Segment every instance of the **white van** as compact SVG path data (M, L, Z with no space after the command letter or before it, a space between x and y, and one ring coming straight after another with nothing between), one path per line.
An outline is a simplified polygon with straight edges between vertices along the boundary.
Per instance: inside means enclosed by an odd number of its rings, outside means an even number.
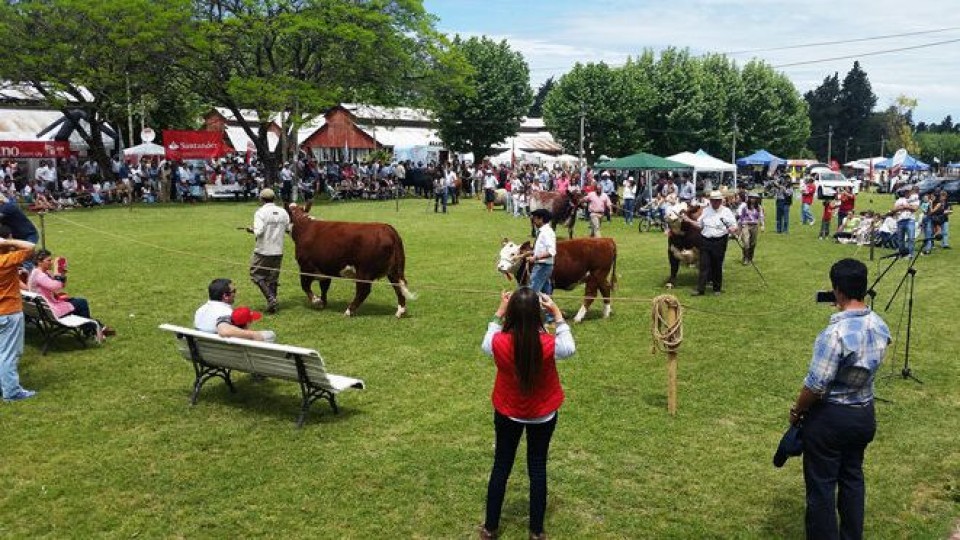
M810 179L814 182L817 187L817 198L822 200L827 199L832 199L836 196L838 188L850 188L854 194L859 193L860 184L860 180L848 179L840 173L825 167L818 167L809 170Z

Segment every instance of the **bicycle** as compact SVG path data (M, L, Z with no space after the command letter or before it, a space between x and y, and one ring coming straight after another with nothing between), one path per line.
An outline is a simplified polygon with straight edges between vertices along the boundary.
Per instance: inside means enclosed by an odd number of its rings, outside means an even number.
M666 224L660 213L659 209L647 206L646 206L637 211L638 232L649 232L650 230L655 228L662 232L666 230Z

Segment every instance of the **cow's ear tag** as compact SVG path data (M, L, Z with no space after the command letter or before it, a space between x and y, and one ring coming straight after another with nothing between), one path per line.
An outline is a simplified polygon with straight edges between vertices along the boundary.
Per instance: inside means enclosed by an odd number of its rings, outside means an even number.
M505 237L502 240L502 241L501 245L504 246L509 243L509 238Z

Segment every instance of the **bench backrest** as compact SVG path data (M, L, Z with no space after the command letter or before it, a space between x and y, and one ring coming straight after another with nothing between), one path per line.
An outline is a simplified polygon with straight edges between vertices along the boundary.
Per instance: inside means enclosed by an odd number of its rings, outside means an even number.
M38 319L45 318L55 322L58 318L54 314L50 306L44 297L37 293L25 290L21 290L23 312L25 316Z
M226 338L213 334L173 325L163 324L160 329L174 333L177 337L177 347L181 355L189 361L194 361L190 343L192 341L202 362L209 365L286 380L299 381L300 377L295 357L301 358L308 379L311 383L323 387L331 386L327 374L323 359L317 351L299 347L267 343L236 338Z

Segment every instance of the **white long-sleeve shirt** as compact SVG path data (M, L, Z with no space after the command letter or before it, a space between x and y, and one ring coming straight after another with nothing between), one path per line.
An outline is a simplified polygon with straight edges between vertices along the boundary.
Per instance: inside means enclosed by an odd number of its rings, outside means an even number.
M548 222L539 228L537 238L534 245L534 249L533 253L536 263L543 264L554 264L554 258L556 255L556 235L550 224ZM541 259L544 255L549 255L549 258Z
M289 226L290 222L287 212L273 203L266 203L255 212L253 230L256 240L255 253L267 256L283 255L284 236Z

